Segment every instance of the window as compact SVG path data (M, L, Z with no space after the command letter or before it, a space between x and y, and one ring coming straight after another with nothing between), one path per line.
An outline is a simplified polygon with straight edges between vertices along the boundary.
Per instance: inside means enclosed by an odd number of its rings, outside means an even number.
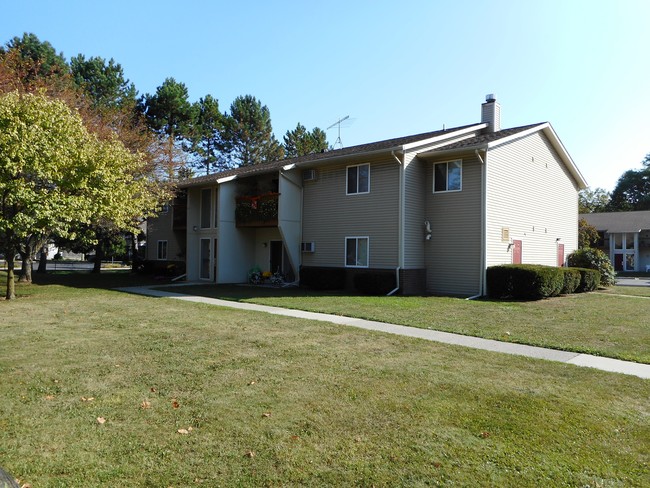
M363 164L361 165L347 167L347 186L346 191L347 195L354 194L370 193L370 179L369 164Z
M218 226L218 202L219 198L218 188L215 188L214 195L214 227L217 228Z
M166 260L167 258L167 247L168 241L166 240L160 240L158 241L157 242L157 259L160 260Z
M211 219L211 211L212 193L212 189L202 189L201 192L201 199L200 222L200 226L202 229L210 227Z
M462 188L462 160L457 160L434 164L434 192L460 191Z
M346 237L346 267L368 267L368 259L369 237Z

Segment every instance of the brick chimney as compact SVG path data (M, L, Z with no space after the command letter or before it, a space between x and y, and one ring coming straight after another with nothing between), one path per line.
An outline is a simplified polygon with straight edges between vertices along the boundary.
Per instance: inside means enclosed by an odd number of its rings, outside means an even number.
M489 124L487 131L491 133L501 130L500 119L500 104L496 101L496 97L493 93L486 95L486 102L481 105L481 122Z

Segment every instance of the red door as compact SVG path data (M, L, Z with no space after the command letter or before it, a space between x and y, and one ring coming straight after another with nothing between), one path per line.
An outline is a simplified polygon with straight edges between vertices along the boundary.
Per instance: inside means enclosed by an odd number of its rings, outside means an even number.
M558 244L557 251L557 266L559 267L563 267L565 262L564 255L564 244Z
M513 250L512 263L515 264L522 264L522 241L520 240L513 240Z

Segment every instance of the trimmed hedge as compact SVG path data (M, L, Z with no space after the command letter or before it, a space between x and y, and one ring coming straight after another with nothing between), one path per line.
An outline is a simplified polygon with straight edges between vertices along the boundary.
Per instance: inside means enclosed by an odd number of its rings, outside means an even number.
M586 268L571 268L577 270L580 274L580 282L576 292L580 293L583 292L588 292L596 290L599 286L601 281L601 273L597 270Z
M353 282L355 289L364 294L371 295L385 295L396 287L395 274L393 273L381 272L363 272L356 274L353 278Z
M562 268L539 265L523 264L507 265L495 266L488 268L486 278L488 290L487 290L489 298L540 299L559 295L563 290L565 282L565 275Z
M606 287L615 285L615 272L609 257L602 251L598 249L586 248L579 249L569 255L567 261L569 266L579 268L586 268L598 270L600 273L600 286Z
M581 274L579 270L575 268L565 268L558 268L563 272L564 276L563 275L564 280L562 289L560 293L563 294L571 294L575 292L579 287L581 283Z
M306 286L318 290L339 290L345 288L346 270L342 268L314 267L301 267L300 274L300 282L301 286Z

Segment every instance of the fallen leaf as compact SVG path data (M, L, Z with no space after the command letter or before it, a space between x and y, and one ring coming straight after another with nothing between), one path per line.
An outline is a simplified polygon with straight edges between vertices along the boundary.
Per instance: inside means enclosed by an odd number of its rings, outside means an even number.
M251 458L255 457L255 453L253 451L249 450L247 452L246 450L245 456Z
M433 465L436 468L440 468L442 465L442 463L438 462L434 462Z
M486 438L490 437L490 433L485 431L480 433L480 437L485 438Z
M179 402L175 399L172 399L172 406L174 409L178 409L180 406Z
M255 385L256 383L256 381L252 380L254 381L249 382L249 385Z
M295 435L292 435L290 438L295 441L300 439L299 436Z
M48 395L44 398L47 400L52 400L56 397L53 395Z
M99 424L104 424L106 421L107 420L103 417L99 417L96 419Z
M21 484L21 488L32 488L32 485L28 483L26 483L22 485Z
M262 417L267 418L271 416L271 413L270 412L266 412L262 414Z
M359 436L355 437L354 441L357 442L357 443L362 441L361 437L357 437Z
M94 400L94 397L81 397L81 400L84 402L90 402Z
M150 391L154 393L157 392L156 388L152 387L151 386Z
M189 432L193 431L193 427L189 426L191 427L188 427L188 431L191 431Z
M151 403L148 401L143 401L141 404L141 408L144 409L149 409L151 407Z
M187 429L178 429L178 431L176 431L180 434L186 435L190 433L189 432Z

